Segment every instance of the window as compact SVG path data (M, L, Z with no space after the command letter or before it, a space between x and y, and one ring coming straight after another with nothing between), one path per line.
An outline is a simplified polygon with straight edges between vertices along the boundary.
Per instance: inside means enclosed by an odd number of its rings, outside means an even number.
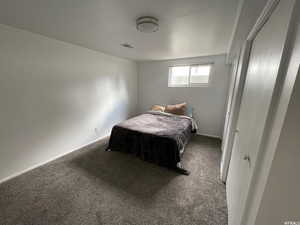
M191 87L207 85L209 82L209 78L212 65L211 64L207 64L205 65L200 65L180 66L175 66L169 67L169 76L168 87Z

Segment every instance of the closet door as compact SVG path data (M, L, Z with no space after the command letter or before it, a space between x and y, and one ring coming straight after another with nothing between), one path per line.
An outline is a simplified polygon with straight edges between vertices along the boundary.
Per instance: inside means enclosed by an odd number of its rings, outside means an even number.
M294 1L289 1L281 0L269 18L255 36L252 43L250 56L243 95L237 125L237 131L235 135L227 183L227 190L229 217L229 225L240 225L242 216L244 212L244 208L248 194L251 177L256 161L257 155L261 145L266 123L268 116L273 94L277 79L282 58L283 51L287 36L289 24L292 12Z
M228 112L228 116L226 113L226 118L227 122L224 127L227 129L224 132L222 144L222 156L220 168L221 178L222 182L226 182L232 150L233 140L236 127L237 119L241 103L242 93L244 87L245 79L245 75L249 58L250 45L247 42L243 47L238 60L236 63L237 64L235 69L234 80L234 86L231 95L232 101Z

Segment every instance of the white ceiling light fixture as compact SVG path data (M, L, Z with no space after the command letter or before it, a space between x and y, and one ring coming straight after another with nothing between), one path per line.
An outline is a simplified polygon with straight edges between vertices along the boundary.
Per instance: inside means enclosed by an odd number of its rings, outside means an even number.
M148 33L156 32L159 28L159 23L158 25L159 20L157 18L149 16L142 16L144 17L139 17L136 21L136 26L137 30L141 32Z

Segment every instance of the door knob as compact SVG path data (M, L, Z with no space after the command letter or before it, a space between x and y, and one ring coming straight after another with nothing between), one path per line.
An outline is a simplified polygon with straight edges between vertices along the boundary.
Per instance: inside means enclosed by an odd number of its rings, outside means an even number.
M249 155L245 155L243 159L244 160L248 162L249 164L249 168L250 166L251 160Z

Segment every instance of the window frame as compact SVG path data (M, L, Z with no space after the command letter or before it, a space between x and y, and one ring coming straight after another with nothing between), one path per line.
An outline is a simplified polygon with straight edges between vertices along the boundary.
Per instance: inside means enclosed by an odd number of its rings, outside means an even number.
M202 63L184 64L180 64L172 65L168 66L168 88L172 88L177 87L181 88L182 87L188 88L197 87L207 87L210 85L211 79L211 75L214 64L213 62L208 62L206 63ZM186 85L170 85L171 75L171 68L176 67L184 67L187 66L189 67L188 82L188 84ZM191 81L191 68L194 66L210 66L210 72L208 78L208 82L206 83L197 83L191 84L190 79Z

